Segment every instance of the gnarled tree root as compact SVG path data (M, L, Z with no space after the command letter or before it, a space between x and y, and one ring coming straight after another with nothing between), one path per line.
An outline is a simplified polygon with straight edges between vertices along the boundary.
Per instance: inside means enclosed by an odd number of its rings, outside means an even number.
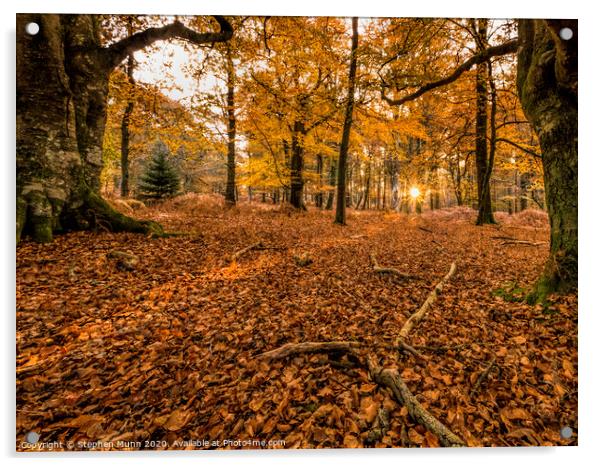
M165 233L161 225L157 222L145 220L137 220L122 214L114 209L103 199L97 194L89 190L85 199L85 208L89 209L88 215L92 220L92 227L105 225L110 232L130 232L147 234L153 237L163 237Z
M77 207L70 207L64 200L52 197L42 188L17 196L17 244L23 234L30 235L35 242L51 242L54 234L72 230L86 230L101 229L113 232L131 232L147 234L157 238L165 235L163 228L157 222L137 220L120 213L111 206L99 195L83 185L78 197L80 201Z

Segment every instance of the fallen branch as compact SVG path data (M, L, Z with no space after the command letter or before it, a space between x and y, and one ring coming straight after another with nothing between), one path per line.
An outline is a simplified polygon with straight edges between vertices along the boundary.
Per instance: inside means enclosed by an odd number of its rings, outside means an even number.
M294 355L312 353L321 353L342 352L351 353L360 347L360 343L351 341L331 341L327 342L318 342L288 343L274 350L259 355L259 358L264 359L273 360L282 359Z
M421 424L431 432L438 437L442 445L454 447L465 446L465 442L461 439L438 420L422 406L411 392L397 371L392 369L385 369L379 366L369 357L366 364L373 380L380 385L388 387L391 391L395 400L400 404L406 407L412 418Z
M480 375L476 381L470 393L470 397L473 397L479 390L482 383L488 376L494 367L497 367L495 363L496 361L495 355L486 368Z
M430 293L418 311L411 315L407 320L400 331L396 340L396 345L400 345L406 339L408 335L418 323L422 320L441 292L445 283L454 275L457 269L455 261L453 262L448 273L436 286Z
M533 242L522 240L507 240L502 243L502 245L517 244L521 245L534 246L541 246L547 244L544 242Z
M422 360L427 360L427 358L420 353L418 352L416 348L402 341L399 344L398 350L402 350L410 353L416 357Z
M370 256L371 262L373 266L373 271L377 273L387 274L391 274L401 277L399 278L407 279L416 278L415 276L402 272L397 269L393 268L381 267L378 262L374 253L371 253Z
M231 262L234 262L243 255L251 250L259 248L263 246L261 241L255 243L240 250L231 255Z
M339 342L307 342L295 344L290 343L271 351L261 354L259 358L272 360L279 359L300 354L343 352L354 356L358 364L366 368L375 383L391 390L393 397L398 403L407 408L410 416L439 438L442 445L447 446L465 446L464 442L439 421L422 406L411 392L397 371L390 369L384 369L374 362L372 358L368 357L367 362L363 364L357 348L361 345L357 342L340 341Z

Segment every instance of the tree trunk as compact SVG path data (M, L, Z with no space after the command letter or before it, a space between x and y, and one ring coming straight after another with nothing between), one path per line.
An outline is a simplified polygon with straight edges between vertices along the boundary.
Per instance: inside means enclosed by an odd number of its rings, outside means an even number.
M550 221L550 253L543 273L530 297L530 301L542 300L549 292L576 290L578 273L578 239L577 130L578 115L577 110L577 65L578 25L576 20L519 20L519 35L523 44L518 54L517 77L517 87L524 112L538 136L542 155L546 200ZM558 32L565 27L571 28L573 35L569 40L561 39Z
M530 176L527 172L520 175L520 201L519 205L520 211L526 210L528 207L528 189L530 182Z
M327 200L326 205L326 210L332 210L333 206L334 198L334 190L336 182L336 163L334 158L330 158L329 177L329 191Z
M478 214L476 224L479 225L495 223L492 208L489 180L487 174L489 169L488 164L487 121L487 102L488 98L487 83L488 65L486 61L477 65L476 80L476 124L475 151L477 183ZM481 42L481 49L486 48L487 34L487 19L478 19L477 33Z
M348 149L353 116L356 72L357 66L358 32L358 17L352 17L352 37L351 54L348 81L348 90L344 122L339 155L338 166L337 199L335 217L335 223L342 225L346 225L346 192L346 182L345 177L346 173Z
M400 162L394 155L390 160L391 186L391 208L395 211L399 211L400 205L400 180L399 176L400 172Z
M323 157L321 154L317 154L316 159L316 173L318 180L318 191L315 197L315 203L317 207L321 209L323 206L322 176L323 168Z
M228 126L227 135L228 139L227 148L227 178L225 198L226 205L230 207L236 205L236 143L236 128L235 105L235 73L233 60L231 54L230 46L227 46L225 59L226 61L227 83L227 106Z
M126 67L129 85L130 98L129 98L125 108L122 120L121 129L121 184L120 188L121 193L121 197L125 198L129 196L129 145L130 133L129 128L130 118L134 108L134 102L131 96L134 91L135 82L133 77L134 63L134 59L133 54L129 54ZM129 34L132 35L131 26L130 24Z
M303 168L304 166L303 153L304 125L300 120L294 122L291 149L291 163L290 186L290 202L292 206L298 209L306 209L303 200L303 188L304 184L303 177Z
M365 185L363 199L362 210L370 209L370 194L371 182L370 184L371 178L371 159L369 159L367 165L366 170L365 181Z
M151 29L133 35L106 48L100 47L100 27L97 15L18 14L17 19L17 132L16 136L17 160L17 216L16 233L18 242L23 234L30 234L35 241L50 242L54 233L72 229L89 229L101 225L114 231L128 231L161 234L162 228L154 222L133 220L115 211L99 195L102 164L102 145L105 127L109 76L112 70L132 53L157 41L176 36L199 42L227 41L233 33L229 23L220 17L215 17L223 32L199 34L178 23ZM41 27L37 35L27 35L25 25L33 21Z

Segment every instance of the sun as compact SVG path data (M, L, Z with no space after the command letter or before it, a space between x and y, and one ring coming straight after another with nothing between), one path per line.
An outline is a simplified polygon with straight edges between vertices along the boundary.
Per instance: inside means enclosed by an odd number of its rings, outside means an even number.
M420 191L418 187L411 187L409 193L412 198L415 199L420 196Z

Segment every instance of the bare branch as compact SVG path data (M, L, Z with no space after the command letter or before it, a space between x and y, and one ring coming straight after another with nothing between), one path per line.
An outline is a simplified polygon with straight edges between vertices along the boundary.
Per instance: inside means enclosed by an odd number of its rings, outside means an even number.
M519 42L518 38L499 45L487 48L476 54L456 68L453 73L442 79L425 84L412 93L401 98L397 99L392 99L385 94L385 85L381 89L381 98L391 105L400 105L418 98L430 90L447 85L455 81L468 71L475 65L486 61L493 57L505 55L518 51Z
M120 63L130 54L146 47L157 41L173 38L179 38L198 45L208 43L223 42L229 40L233 34L233 30L230 24L223 16L212 16L220 24L220 32L211 32L199 33L187 27L179 21L177 21L162 27L152 27L123 39L104 50L108 53L108 65L110 69L114 68Z
M514 142L505 138L501 138L497 137L495 142L503 142L512 146L522 151L539 159L542 159L542 155L537 153Z

